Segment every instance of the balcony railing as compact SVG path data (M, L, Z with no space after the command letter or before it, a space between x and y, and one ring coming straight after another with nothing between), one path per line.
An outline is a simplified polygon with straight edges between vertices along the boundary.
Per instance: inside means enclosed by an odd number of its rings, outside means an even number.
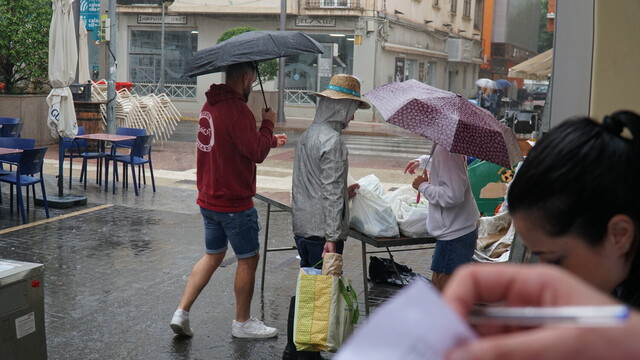
M306 0L304 5L308 8L323 9L323 8L338 9L342 8L347 9L361 9L360 0Z
M165 91L168 97L172 98L193 99L196 97L196 93L197 85L177 84L165 84ZM156 93L157 87L159 85L152 83L133 83L133 91L137 94L141 96L147 95L152 93Z
M285 101L287 104L304 105L313 105L314 103L312 98L314 91L303 90L289 89L285 89Z

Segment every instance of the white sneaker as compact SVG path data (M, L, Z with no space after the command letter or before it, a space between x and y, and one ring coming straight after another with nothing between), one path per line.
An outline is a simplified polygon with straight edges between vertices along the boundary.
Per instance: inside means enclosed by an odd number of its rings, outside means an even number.
M193 331L190 326L190 323L188 313L181 309L177 309L174 313L171 321L170 326L174 333L178 335L189 336L189 337L193 336Z
M263 322L258 320L254 318L250 318L248 321L243 324L239 324L234 319L232 326L232 336L238 338L267 338L274 337L278 335L278 329L266 326Z

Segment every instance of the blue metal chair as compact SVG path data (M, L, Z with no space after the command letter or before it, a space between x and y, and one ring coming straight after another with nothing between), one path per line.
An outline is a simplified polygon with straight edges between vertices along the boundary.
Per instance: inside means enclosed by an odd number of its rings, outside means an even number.
M20 118L6 117L0 117L0 124L4 125L5 124L13 124L18 123L20 122Z
M20 159L16 164L17 166L16 171L6 175L0 176L0 182L10 183L10 212L13 213L13 187L15 184L17 191L17 198L23 224L27 224L22 193L22 186L29 186L34 185L34 201L35 199L35 184L40 183L46 215L47 219L50 217L46 195L43 172L43 163L47 147L34 149L25 149L20 155ZM29 210L29 191L27 187L27 213ZM34 176L39 173L39 177Z
M18 149L31 149L35 148L36 139L23 138L0 137L0 147ZM0 155L0 162L14 163L17 163L21 156L21 154L9 154L7 155ZM0 163L0 169L3 169L2 164Z
M146 129L139 128L117 127L115 135L123 135L138 136L147 135ZM130 149L133 147L135 140L128 140L126 141L121 141L113 143L111 150L111 156L127 155L125 153L118 153L117 150L120 149ZM146 184L146 177L144 173L144 165L140 165L142 166L138 166L138 177L141 178L141 167L142 169L142 179L144 180L144 184ZM123 164L123 173L124 177L123 181L126 182L128 181L127 173L127 169L125 164ZM116 173L116 180L119 180L117 172Z
M35 148L36 139L26 138L20 138L0 137L0 147L10 148L17 149L31 149ZM10 174L13 169L12 168L19 160L22 154L8 154L6 155L0 155L0 175L6 175ZM3 163L9 164L9 170L4 169ZM0 203L2 203L2 199L0 195Z
M108 174L109 161L113 161L113 167L114 171L113 176L113 192L115 195L115 184L117 173L117 163L122 161L123 165L128 164L130 165L134 188L136 197L139 193L138 190L140 186L139 181L136 180L135 170L135 166L139 165L148 164L151 176L153 191L156 192L155 181L153 171L151 156L151 148L153 139L153 135L144 135L142 136L138 136L135 140L132 148L130 154L126 155L118 155L107 158L107 165L106 173ZM127 183L123 181L123 189ZM105 189L108 189L108 184L105 184Z
M23 126L23 123L10 123L6 124L1 124L0 131L0 137L9 137L18 138L20 137L20 133Z
M62 145L64 153L64 159L69 158L69 189L71 189L72 183L72 173L73 159L78 158L82 158L82 154L87 152L87 139L63 138ZM78 130L77 135L85 135L85 128L82 126L78 126ZM81 179L82 181L82 174Z

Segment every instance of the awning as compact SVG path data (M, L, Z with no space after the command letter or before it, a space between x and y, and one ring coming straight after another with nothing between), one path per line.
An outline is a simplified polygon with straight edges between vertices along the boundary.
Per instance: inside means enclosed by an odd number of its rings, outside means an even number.
M552 70L553 58L553 48L546 51L509 69L508 77L514 77L532 80L547 80Z

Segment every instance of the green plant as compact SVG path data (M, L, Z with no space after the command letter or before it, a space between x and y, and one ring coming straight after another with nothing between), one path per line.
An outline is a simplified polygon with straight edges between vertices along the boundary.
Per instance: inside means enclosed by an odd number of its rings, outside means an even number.
M538 53L541 53L549 49L553 46L553 34L547 30L547 22L548 0L541 0L540 7L539 33L538 46Z
M50 0L0 0L0 82L4 83L6 93L23 93L31 87L30 91L43 92L44 84L48 83L47 79L48 67L49 29L52 13Z
M263 61L258 64L259 73L262 80L264 82L272 80L277 76L278 68L278 61L274 59L274 60ZM259 30L254 28L245 26L241 27L232 28L226 31L218 38L217 43L219 43L233 37L246 32Z

